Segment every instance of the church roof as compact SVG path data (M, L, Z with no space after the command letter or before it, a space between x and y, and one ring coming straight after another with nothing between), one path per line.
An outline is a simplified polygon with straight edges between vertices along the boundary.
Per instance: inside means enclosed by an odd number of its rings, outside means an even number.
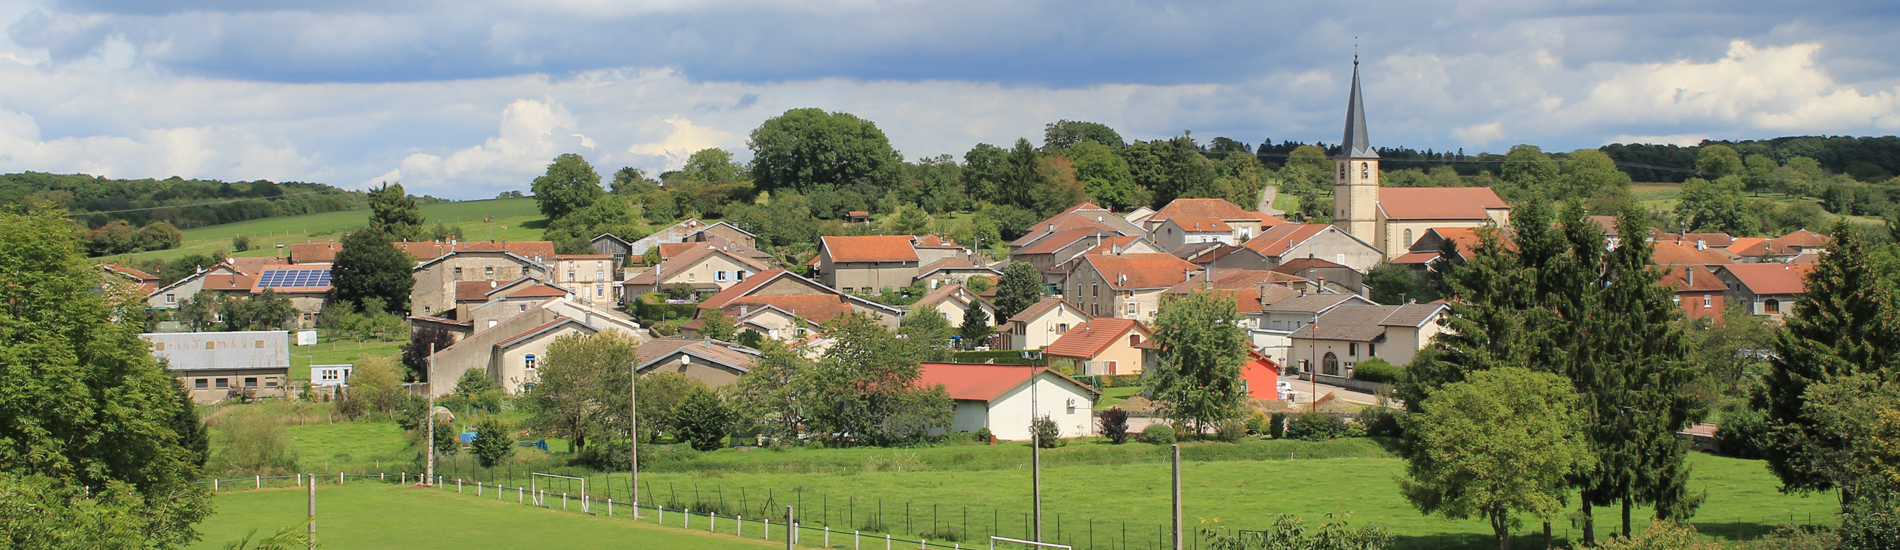
M1355 56L1350 96L1344 133L1341 143L1342 149L1337 158L1360 158L1375 159L1380 156L1369 144L1365 120L1358 68L1358 60Z

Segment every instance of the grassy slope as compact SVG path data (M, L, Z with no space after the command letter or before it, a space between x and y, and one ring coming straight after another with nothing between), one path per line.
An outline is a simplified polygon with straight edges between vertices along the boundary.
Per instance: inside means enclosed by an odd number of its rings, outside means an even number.
M1141 388L1132 386L1128 387L1118 387L1105 389L1100 399L1096 402L1095 409L1100 410L1105 410L1115 407L1128 398L1140 392Z
M337 240L344 231L367 225L369 210L350 211L268 218L184 230L184 242L181 247L169 250L122 255L112 258L174 258L190 253L209 253L216 250L231 250L231 238L240 235L252 236L252 249L236 256L269 256L277 254L274 245ZM538 240L542 238L543 219L532 198L429 203L421 205L421 211L430 225L440 222L463 227L465 238L523 240ZM483 223L484 216L494 218L493 222Z
M386 357L400 361L401 348L407 341L370 341L360 342L345 340L332 340L328 331L320 331L319 344L312 346L292 347L290 377L295 380L309 380L310 375L309 366L315 364L353 364L366 357L377 356Z
M592 517L576 513L540 509L505 501L484 500L448 492L370 483L339 486L318 486L318 542L332 549L407 549L416 548L513 549L537 546L577 548L668 548L713 550L767 548L782 544L633 523L621 515L619 519ZM215 501L217 513L199 526L203 541L190 548L218 549L256 529L260 538L284 527L300 524L306 516L306 492L293 488L219 494Z

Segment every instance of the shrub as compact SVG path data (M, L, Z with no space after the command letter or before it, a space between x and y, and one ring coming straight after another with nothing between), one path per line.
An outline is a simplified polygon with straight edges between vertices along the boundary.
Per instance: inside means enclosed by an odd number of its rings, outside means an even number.
M1765 414L1760 411L1751 410L1743 407L1725 412L1716 433L1722 454L1736 458L1749 459L1762 459L1770 436Z
M1273 413L1269 418L1269 424L1268 428L1270 437L1277 439L1285 438L1287 415L1284 413Z
M232 248L234 252L242 252L250 250L251 246L251 239L247 236L239 235L232 238Z
M987 444L991 441L993 434L991 430L984 426L973 433L973 439L978 442Z
M514 442L507 425L495 417L488 417L479 422L475 427L476 435L471 445L473 453L482 467L491 468L498 464L514 453Z
M665 294L668 299L673 300L687 300L693 298L694 294L694 290L692 286L684 283L676 283L666 287Z
M1346 433L1347 429L1346 423L1340 416L1318 412L1298 413L1289 421L1285 431L1286 437L1312 441L1328 440L1336 438Z
M1175 443L1176 439L1176 434L1173 428L1164 424L1156 424L1148 427L1141 433L1138 439L1140 442L1161 445L1169 445Z
M346 419L353 420L361 416L366 412L367 406L366 399L357 395L352 391L344 391L334 401L335 411Z
M1128 412L1117 407L1103 412L1100 416L1099 421L1102 434L1114 444L1124 444L1128 438Z
M1611 538L1602 542L1598 548L1605 550L1720 550L1723 545L1709 541L1704 541L1693 527L1679 524L1666 520L1657 520L1652 522L1648 529L1631 537Z
M211 470L237 474L268 475L292 472L297 469L297 455L289 446L288 432L275 416L261 414L237 414L227 416L216 423L218 446Z
M1246 422L1238 419L1229 419L1219 423L1216 428L1215 436L1218 440L1226 442L1237 442L1245 436L1247 432L1246 427Z
M1389 437L1402 437L1404 433L1403 426L1399 419L1400 412L1382 407L1367 407L1361 410L1359 420L1364 425L1365 435Z
M1036 418L1032 423L1031 428L1035 434L1039 445L1043 448L1055 448L1060 442L1060 427L1051 419L1047 415Z
M1356 363L1351 374L1351 379L1380 383L1396 383L1403 373L1403 369L1393 365L1380 358L1375 357Z
M725 445L723 440L730 430L730 414L727 408L714 393L702 386L693 388L676 409L673 420L676 438L690 443L694 449L703 452L716 450Z
M1252 435L1266 435L1270 432L1268 427L1270 420L1263 412L1256 411L1245 420L1245 429L1247 434Z

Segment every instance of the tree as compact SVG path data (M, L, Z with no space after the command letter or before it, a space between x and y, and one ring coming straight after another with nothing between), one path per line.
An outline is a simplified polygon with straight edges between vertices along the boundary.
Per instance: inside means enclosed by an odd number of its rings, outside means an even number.
M1535 145L1515 145L1506 153L1501 170L1500 194L1513 203L1538 198L1549 200L1549 189L1558 183L1560 168L1558 163L1552 160Z
M407 195L401 184L384 182L381 186L370 190L368 194L371 210L369 222L370 227L381 231L392 239L410 241L422 240L426 220L420 212L418 202L414 197Z
M1045 156L1038 160L1037 171L1041 176L1039 182L1043 187L1030 190L1029 203L1025 206L1045 215L1051 215L1082 203L1088 199L1084 183L1077 178L1075 167L1070 159L1060 156Z
M615 403L629 400L627 389L628 371L637 361L638 339L618 331L606 331L588 335L572 334L559 337L549 345L545 359L539 369L537 383L531 386L522 402L531 415L529 423L555 437L567 438L572 442L575 454L585 453L590 436L605 435L602 427L614 427L614 419L625 419L626 403ZM624 434L625 422L618 425Z
M988 143L979 143L964 155L964 167L960 176L965 192L974 200L995 203L1004 203L1005 199L1003 195L1004 169L1009 152Z
M784 188L806 193L823 184L842 185L866 181L877 187L888 188L894 183L902 158L874 123L843 112L827 113L817 108L792 109L779 116L768 120L750 134L747 146L755 153L751 168L753 180L759 189L775 192Z
M703 381L689 377L677 371L669 372L651 372L641 375L638 382L640 427L642 440L652 442L661 433L675 425L681 404L696 390L708 387Z
M700 321L701 325L699 331L702 337L723 341L730 341L734 338L735 327L731 319L719 310L707 310L705 315L701 316Z
M577 154L569 153L557 156L543 174L534 180L531 188L540 211L550 220L557 220L592 205L605 194L600 185L600 176L584 158Z
M1160 362L1143 380L1144 387L1166 417L1177 421L1190 423L1195 433L1226 420L1238 418L1243 411L1241 405L1246 396L1240 376L1250 345L1234 300L1229 296L1205 292L1197 292L1164 304L1153 323L1155 343L1160 347Z
M433 327L418 327L412 333L410 342L404 345L401 351L401 361L408 371L408 380L429 383L428 362L431 352L445 349L454 343L452 335L445 329Z
M704 452L716 450L724 446L723 441L730 432L731 417L724 403L711 391L703 387L697 387L690 391L679 405L672 423L677 440L688 442L696 450Z
M810 379L811 361L778 340L765 339L757 347L761 354L752 369L740 376L730 388L731 403L739 418L746 419L760 428L764 434L782 442L795 442L805 421L803 414L803 399L807 392L806 384Z
M1844 219L1836 224L1825 252L1807 277L1805 291L1784 319L1784 329L1777 333L1769 371L1752 406L1765 411L1774 434L1767 464L1782 482L1784 491L1809 492L1840 488L1846 480L1835 474L1834 456L1850 442L1826 434L1806 412L1808 401L1814 398L1809 386L1828 383L1860 373L1892 373L1900 347L1892 297L1868 263L1868 256L1859 236ZM1851 495L1842 494L1843 505L1852 501Z
M471 450L480 465L485 468L492 468L501 463L514 453L514 440L507 425L497 417L489 416L476 423L475 436L471 444Z
M970 307L966 309L958 332L966 347L974 347L989 339L995 332L990 322L990 317L978 303L972 303Z
M658 190L658 183L647 176L644 170L631 167L624 167L615 172L611 184L611 193L623 197L634 197Z
M688 180L712 183L726 183L740 180L744 167L732 161L731 153L719 148L708 148L696 152L689 156L679 175Z
M173 432L177 434L179 446L194 454L190 462L201 470L210 457L210 433L203 420L199 417L189 391L182 380L176 380L175 387L176 406L169 426Z
M136 251L139 246L139 239L136 228L129 223L122 220L115 220L85 233L86 246L88 253L95 256L108 255Z
M211 513L210 490L193 484L204 475L197 464L204 456L182 445L177 427L182 407L174 380L150 353L150 344L138 337L143 328L127 320L130 311L145 307L136 297L91 291L98 280L98 269L86 261L65 211L30 205L0 213L0 303L9 304L0 314L0 414L0 439L8 442L0 465L0 525L18 548L178 548L198 538L193 526Z
M1408 267L1400 264L1383 263L1371 270L1365 278L1365 283L1371 290L1369 298L1380 304L1398 305L1410 300L1427 303L1437 300L1439 296L1439 290L1431 277L1417 273Z
M1745 173L1746 167L1744 160L1736 150L1726 145L1713 144L1700 147L1695 164L1696 170L1711 178L1718 178Z
M939 361L948 359L953 330L946 317L933 306L913 306L900 320L899 333L907 340L920 347L923 353L922 360Z
M381 300L386 312L405 315L409 312L409 297L415 281L412 272L416 262L409 254L393 245L388 236L373 228L365 228L346 235L332 265L332 283L331 300L359 304L373 298Z
M1137 184L1148 189L1152 193L1153 205L1159 207L1179 198L1203 198L1212 197L1225 198L1226 194L1215 186L1218 173L1213 162L1201 153L1191 136L1183 135L1164 141L1147 142L1149 160L1143 163L1131 158L1129 163ZM1128 148L1131 153L1141 144Z
M1036 191L1052 187L1048 174L1041 170L1041 156L1026 139L1019 138L1004 158L1000 173L999 188L997 192L999 202L1035 211L1040 211L1041 202Z
M1128 412L1118 407L1114 407L1099 414L1098 418L1101 432L1112 443L1118 445L1125 443L1129 436Z
M1629 175L1617 169L1615 163L1606 153L1593 149L1580 149L1570 153L1562 163L1560 182L1562 183L1561 192L1548 198L1559 200L1586 199L1608 192L1627 192L1631 183Z
M182 232L170 223L162 220L150 222L137 231L138 249L146 251L165 250L178 247L182 242Z
M395 361L383 356L370 356L358 360L354 365L348 381L351 393L365 400L365 404L376 412L393 413L399 401L406 393L402 385Z
M913 206L906 206L899 209L896 215L892 216L890 221L892 234L909 235L916 235L926 232L932 220L929 214L919 207Z
M1054 123L1046 124L1043 149L1052 153L1069 150L1085 143L1093 143L1117 150L1126 146L1123 138L1114 130L1106 125L1090 122L1060 120Z
M803 400L807 416L815 433L832 434L832 442L849 445L882 445L915 440L924 436L929 428L947 425L952 414L951 403L942 387L919 388L921 350L918 346L893 334L868 315L852 313L836 318L826 332L835 342L809 371L811 379L805 387L812 391Z
M1569 477L1593 461L1582 434L1586 416L1578 410L1578 398L1566 380L1553 374L1534 372L1514 366L1469 374L1467 381L1444 385L1422 404L1420 413L1406 417L1406 433L1413 434L1417 446L1407 460L1407 479L1401 480L1401 493L1421 512L1458 520L1477 516L1489 521L1501 550L1510 549L1510 531L1520 523L1519 514L1549 519L1563 512Z
M1041 274L1034 266L1024 262L1012 262L1004 269L1004 273L999 281L995 301L997 319L1009 319L1040 300L1044 289Z
M1135 184L1127 162L1115 152L1119 145L1114 148L1091 140L1081 142L1067 148L1065 155L1072 160L1077 179L1081 180L1089 199L1102 206L1118 210L1134 205Z
M1752 234L1759 228L1750 229L1744 201L1743 182L1739 177L1729 176L1711 182L1700 178L1690 178L1683 183L1675 211L1676 216L1690 231L1718 231L1741 235Z

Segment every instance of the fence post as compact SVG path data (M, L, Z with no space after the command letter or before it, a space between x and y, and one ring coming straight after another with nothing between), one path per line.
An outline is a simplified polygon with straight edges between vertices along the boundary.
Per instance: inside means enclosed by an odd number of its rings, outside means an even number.
M254 481L256 489L261 489L261 475L254 475Z
M683 528L690 529L690 522L691 512L689 508L684 510Z

